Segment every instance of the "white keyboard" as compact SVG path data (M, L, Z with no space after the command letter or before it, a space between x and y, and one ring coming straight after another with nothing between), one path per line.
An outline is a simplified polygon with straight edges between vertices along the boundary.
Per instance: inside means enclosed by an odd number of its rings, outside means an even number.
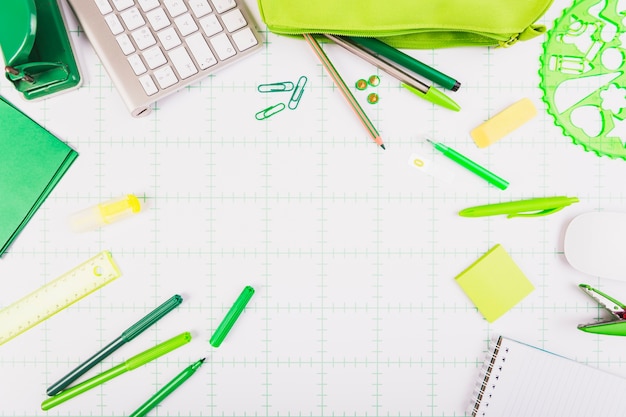
M82 27L127 106L133 116L143 116L149 113L154 102L257 50L262 46L262 42L243 0L68 0Z

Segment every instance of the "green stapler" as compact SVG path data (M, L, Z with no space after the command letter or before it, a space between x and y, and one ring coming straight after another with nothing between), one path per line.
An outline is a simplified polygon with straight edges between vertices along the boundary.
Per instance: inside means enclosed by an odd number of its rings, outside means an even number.
M78 65L75 59L63 16L58 0L1 0L0 5L0 47L5 63L5 75L28 100L42 98L67 89L78 87L81 81Z

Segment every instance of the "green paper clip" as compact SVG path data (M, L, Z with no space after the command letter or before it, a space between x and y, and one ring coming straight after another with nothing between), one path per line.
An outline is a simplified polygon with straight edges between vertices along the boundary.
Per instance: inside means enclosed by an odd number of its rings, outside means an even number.
M304 92L304 88L308 80L306 76L301 76L298 81L296 85L293 93L288 104L288 108L292 110L296 109L299 103Z
M210 344L214 347L219 347L253 295L255 291L251 286L246 286L237 299L210 339Z
M256 88L260 93L281 92L286 92L294 90L294 84L289 81L281 82L265 84L261 84Z
M273 105L264 109L260 111L255 114L255 118L258 120L263 120L268 118L276 114L285 109L285 104L281 103L278 104L274 105Z

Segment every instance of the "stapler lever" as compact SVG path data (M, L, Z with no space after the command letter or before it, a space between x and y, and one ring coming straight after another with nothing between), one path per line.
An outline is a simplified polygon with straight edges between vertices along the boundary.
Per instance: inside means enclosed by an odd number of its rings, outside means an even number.
M588 295L594 299L597 303L608 311L612 316L610 319L597 321L593 323L577 325L580 330L591 333L609 335L626 336L626 305L625 305L612 297L586 284L579 284L579 287Z

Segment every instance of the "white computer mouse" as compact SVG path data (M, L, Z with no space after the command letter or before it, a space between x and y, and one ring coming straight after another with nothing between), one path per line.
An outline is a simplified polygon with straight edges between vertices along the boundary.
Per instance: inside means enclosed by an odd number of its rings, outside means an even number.
M626 280L626 213L612 212L590 212L575 217L569 224L565 232L564 243L564 254L571 266L584 273L604 278Z

